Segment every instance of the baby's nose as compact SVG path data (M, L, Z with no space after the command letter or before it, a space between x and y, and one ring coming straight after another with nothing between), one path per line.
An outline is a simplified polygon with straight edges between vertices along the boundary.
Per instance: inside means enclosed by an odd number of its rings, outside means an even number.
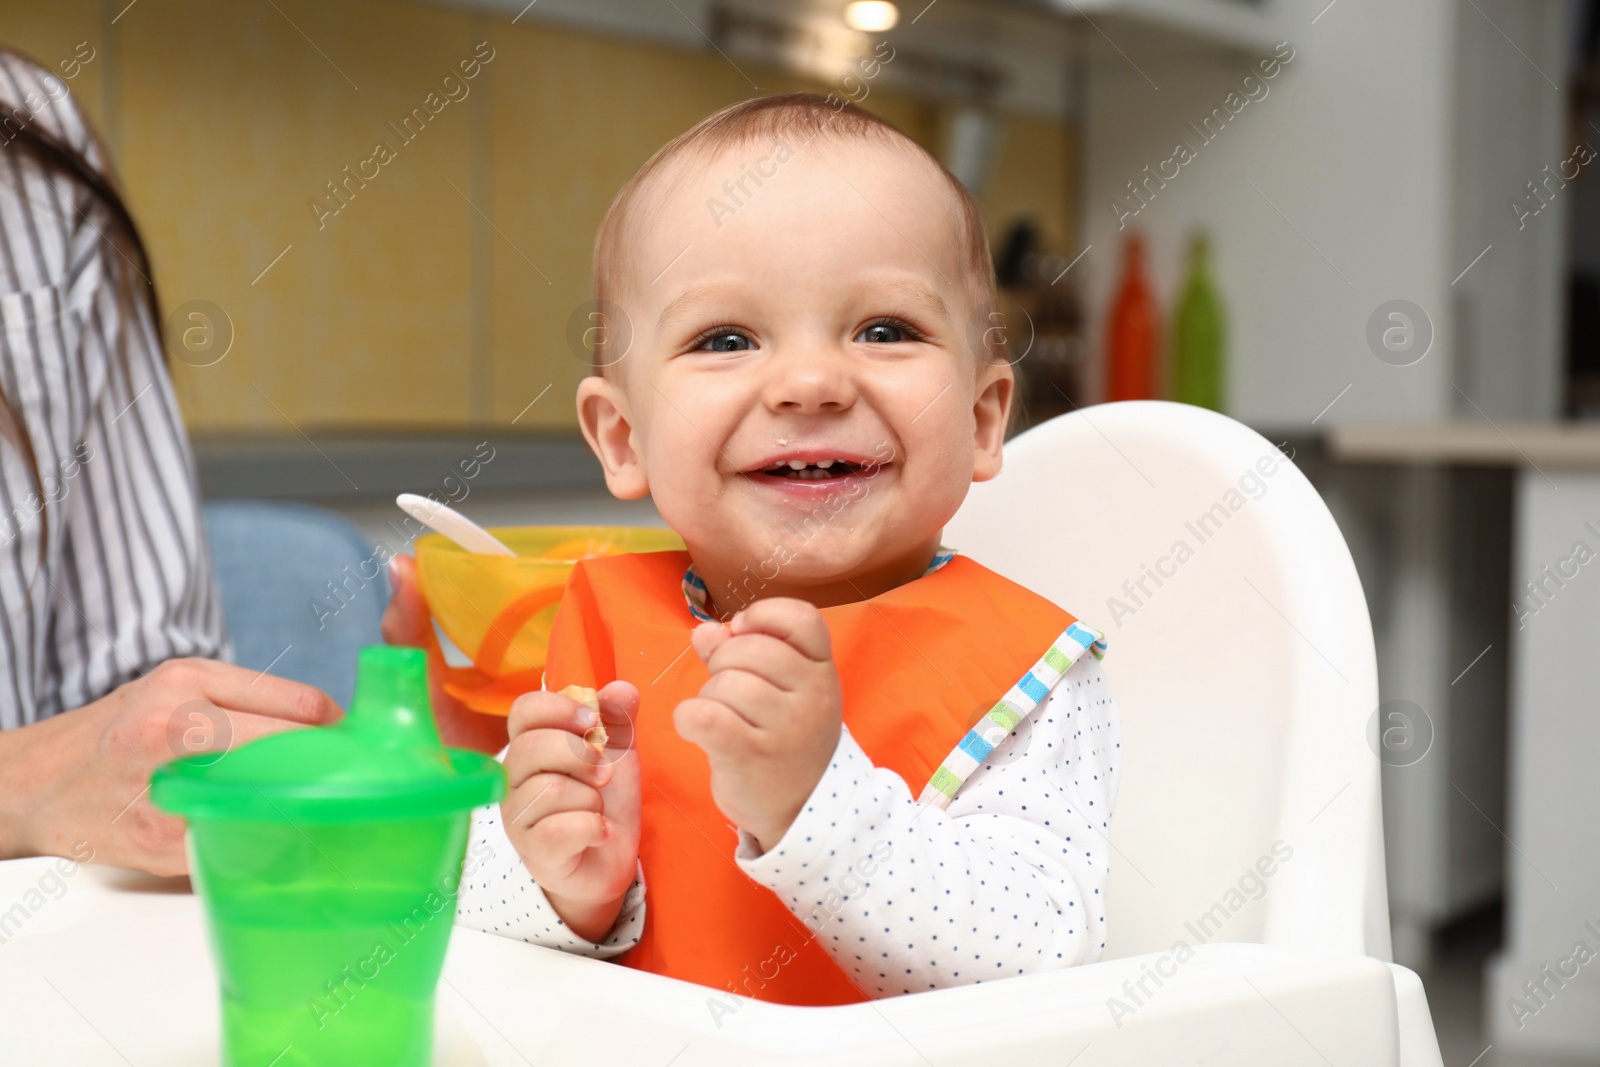
M850 363L843 353L828 350L824 347L788 353L767 363L769 378L763 391L766 404L770 409L805 412L846 409L855 403L857 388Z

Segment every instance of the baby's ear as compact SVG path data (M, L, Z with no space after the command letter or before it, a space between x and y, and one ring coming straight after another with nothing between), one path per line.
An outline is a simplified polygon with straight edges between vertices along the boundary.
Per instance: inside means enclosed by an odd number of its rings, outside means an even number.
M978 392L974 404L975 447L973 481L985 481L991 479L1000 472L1002 460L1002 446L1005 438L1015 381L1011 366L1003 362L989 363L981 368L978 383Z
M611 378L597 374L581 380L577 390L577 407L581 432L602 465L608 489L618 499L637 499L649 494L648 481L642 458L634 448L632 419L626 394Z

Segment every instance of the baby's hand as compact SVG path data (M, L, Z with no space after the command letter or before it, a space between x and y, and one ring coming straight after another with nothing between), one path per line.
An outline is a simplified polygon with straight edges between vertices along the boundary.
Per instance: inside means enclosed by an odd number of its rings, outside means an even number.
M764 852L774 846L790 826L827 767L839 740L842 717L842 697L826 622L817 607L800 599L776 597L760 600L734 616L728 624L705 622L693 632L692 643L712 674L697 696L676 707L674 721L680 736L704 749L710 759L712 795L722 813L755 838Z
M606 748L598 751L585 737L596 725L585 717L594 713L569 695L543 691L526 693L512 705L508 725L511 742L505 761L509 792L501 807L506 832L526 867L569 928L590 941L603 940L615 922L635 874L640 834L640 779L637 754L632 747L632 718L640 697L633 684L616 680L598 691Z

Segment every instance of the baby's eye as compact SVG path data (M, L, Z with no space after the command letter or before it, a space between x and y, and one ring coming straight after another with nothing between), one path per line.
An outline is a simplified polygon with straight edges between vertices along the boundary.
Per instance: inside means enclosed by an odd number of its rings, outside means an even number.
M879 344L895 343L921 339L920 335L907 323L896 321L885 321L869 325L855 338L856 342Z
M747 336L739 332L724 329L709 332L696 341L694 348L698 350L707 350L719 352L734 352L748 350L754 348L753 341Z

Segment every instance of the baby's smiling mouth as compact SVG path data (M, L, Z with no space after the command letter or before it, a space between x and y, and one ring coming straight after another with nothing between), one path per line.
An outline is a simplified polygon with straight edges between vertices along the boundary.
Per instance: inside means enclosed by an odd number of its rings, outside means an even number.
M787 484L836 482L875 473L882 464L878 459L848 451L824 447L819 448L789 449L771 454L748 467L742 472L756 481L770 483L779 482Z
M797 459L779 462L759 472L764 475L797 480L826 480L844 477L861 469L859 465L843 460L827 459L810 463Z

